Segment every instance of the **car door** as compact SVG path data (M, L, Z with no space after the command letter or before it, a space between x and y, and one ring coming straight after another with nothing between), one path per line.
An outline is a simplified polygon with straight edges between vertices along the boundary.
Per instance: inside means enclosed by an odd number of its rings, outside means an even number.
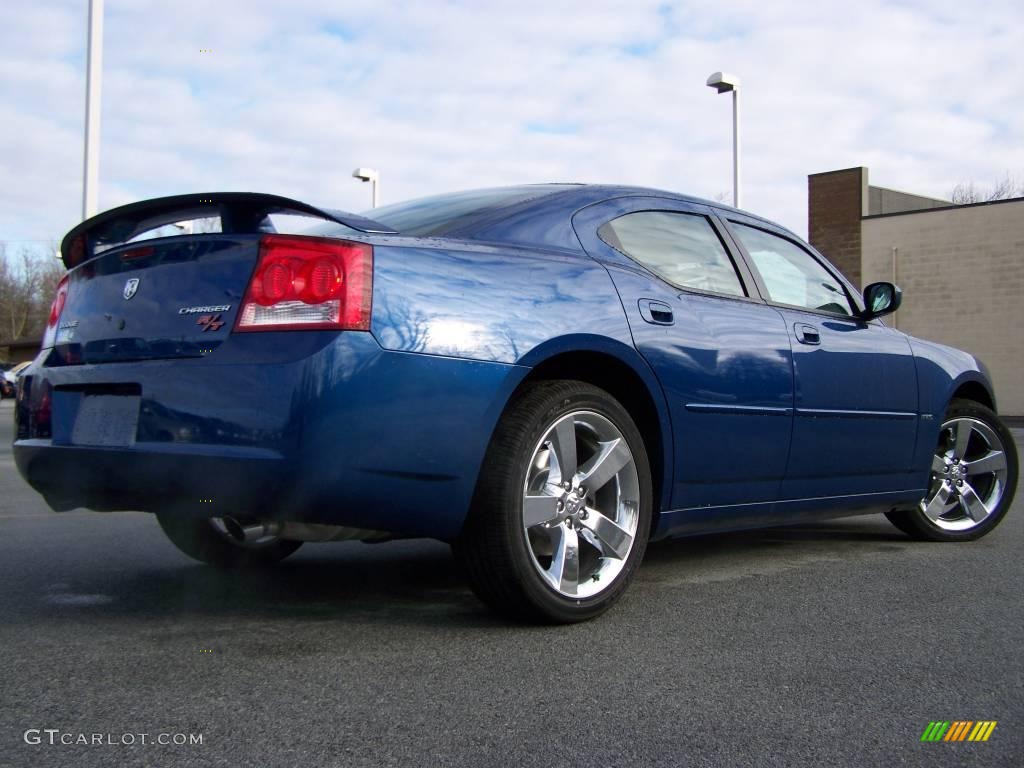
M860 304L849 285L816 253L784 232L769 229L763 222L729 216L728 229L742 249L762 293L783 318L792 343L795 386L793 439L782 492L783 499L812 498L902 490L915 487L910 475L916 439L918 393L914 358L907 337L877 321L860 320Z
M575 214L574 227L586 251L606 266L618 290L637 348L654 370L666 395L672 421L675 468L672 504L675 509L692 511L679 519L694 526L739 524L740 515L769 512L785 472L791 429L793 389L791 350L787 330L780 314L756 297L750 273L728 252L721 228L707 207L676 200L648 197L628 197L592 205ZM734 515L710 514L709 507L752 505L734 508Z

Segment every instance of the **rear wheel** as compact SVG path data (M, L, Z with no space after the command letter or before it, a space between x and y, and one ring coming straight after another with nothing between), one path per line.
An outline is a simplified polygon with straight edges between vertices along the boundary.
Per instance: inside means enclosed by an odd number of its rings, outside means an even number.
M973 540L985 535L1001 521L1012 503L1018 476L1018 459L1013 436L995 413L986 407L972 401L954 400L948 410L940 431L938 444L933 457L928 493L915 509L891 512L886 515L895 526L916 539L939 541Z
M203 563L224 568L253 568L273 565L296 551L301 545L302 541L284 540L271 535L253 542L240 543L229 534L225 525L219 518L197 519L170 514L158 514L157 518L160 526L172 543L185 554Z
M475 593L492 608L516 618L564 623L586 620L605 611L622 595L644 555L651 520L652 486L646 451L638 430L626 410L604 390L576 381L551 381L532 385L510 406L499 425L484 461L472 511L456 549Z

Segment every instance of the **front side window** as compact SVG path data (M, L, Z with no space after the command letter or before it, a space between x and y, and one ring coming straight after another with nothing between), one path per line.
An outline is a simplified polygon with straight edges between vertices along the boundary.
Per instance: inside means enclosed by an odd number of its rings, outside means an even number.
M605 243L633 259L675 286L735 296L745 296L739 276L721 241L706 217L694 214L652 211L645 211L623 215L606 223L598 230L598 234Z
M731 222L732 230L746 249L762 278L772 302L839 314L852 315L854 311L844 289L837 279L806 251L787 239L747 225Z

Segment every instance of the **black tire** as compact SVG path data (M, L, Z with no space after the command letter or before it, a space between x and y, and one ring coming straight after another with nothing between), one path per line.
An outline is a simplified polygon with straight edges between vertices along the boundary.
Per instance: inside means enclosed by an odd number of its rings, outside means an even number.
M570 623L592 619L606 610L622 596L642 560L645 551L651 523L653 496L651 474L643 439L628 412L609 393L581 381L543 381L529 386L507 407L489 446L476 489L473 505L462 534L453 547L474 592L485 603L503 615L520 620L550 623ZM622 561L621 571L598 594L585 598L569 598L556 591L539 575L523 526L523 492L534 450L549 428L565 415L580 411L595 413L611 422L624 438L636 468L639 493L636 518L637 528L629 553Z
M920 506L907 510L897 510L886 513L887 518L900 530L916 540L949 542L975 540L989 533L1001 522L1012 503L1018 479L1018 456L1013 435L998 416L990 409L974 401L956 399L951 402L944 419L944 423L953 419L964 418L979 421L990 429L1002 444L1006 467L1006 475L1001 497L993 510L978 524L965 530L948 530L938 525L926 515ZM940 446L944 437L940 431ZM933 482L937 476L932 474Z
M170 541L183 553L200 562L220 568L260 568L272 565L294 553L303 542L277 539L256 545L242 545L235 542L215 527L211 520L170 514L157 514L157 521Z

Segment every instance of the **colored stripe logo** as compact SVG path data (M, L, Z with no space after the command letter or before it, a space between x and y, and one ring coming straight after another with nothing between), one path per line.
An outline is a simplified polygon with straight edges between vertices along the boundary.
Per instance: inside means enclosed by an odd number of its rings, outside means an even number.
M920 742L936 742L940 741L953 742L961 742L966 741L979 742L988 740L997 724L997 721L933 721L928 724L921 737Z

